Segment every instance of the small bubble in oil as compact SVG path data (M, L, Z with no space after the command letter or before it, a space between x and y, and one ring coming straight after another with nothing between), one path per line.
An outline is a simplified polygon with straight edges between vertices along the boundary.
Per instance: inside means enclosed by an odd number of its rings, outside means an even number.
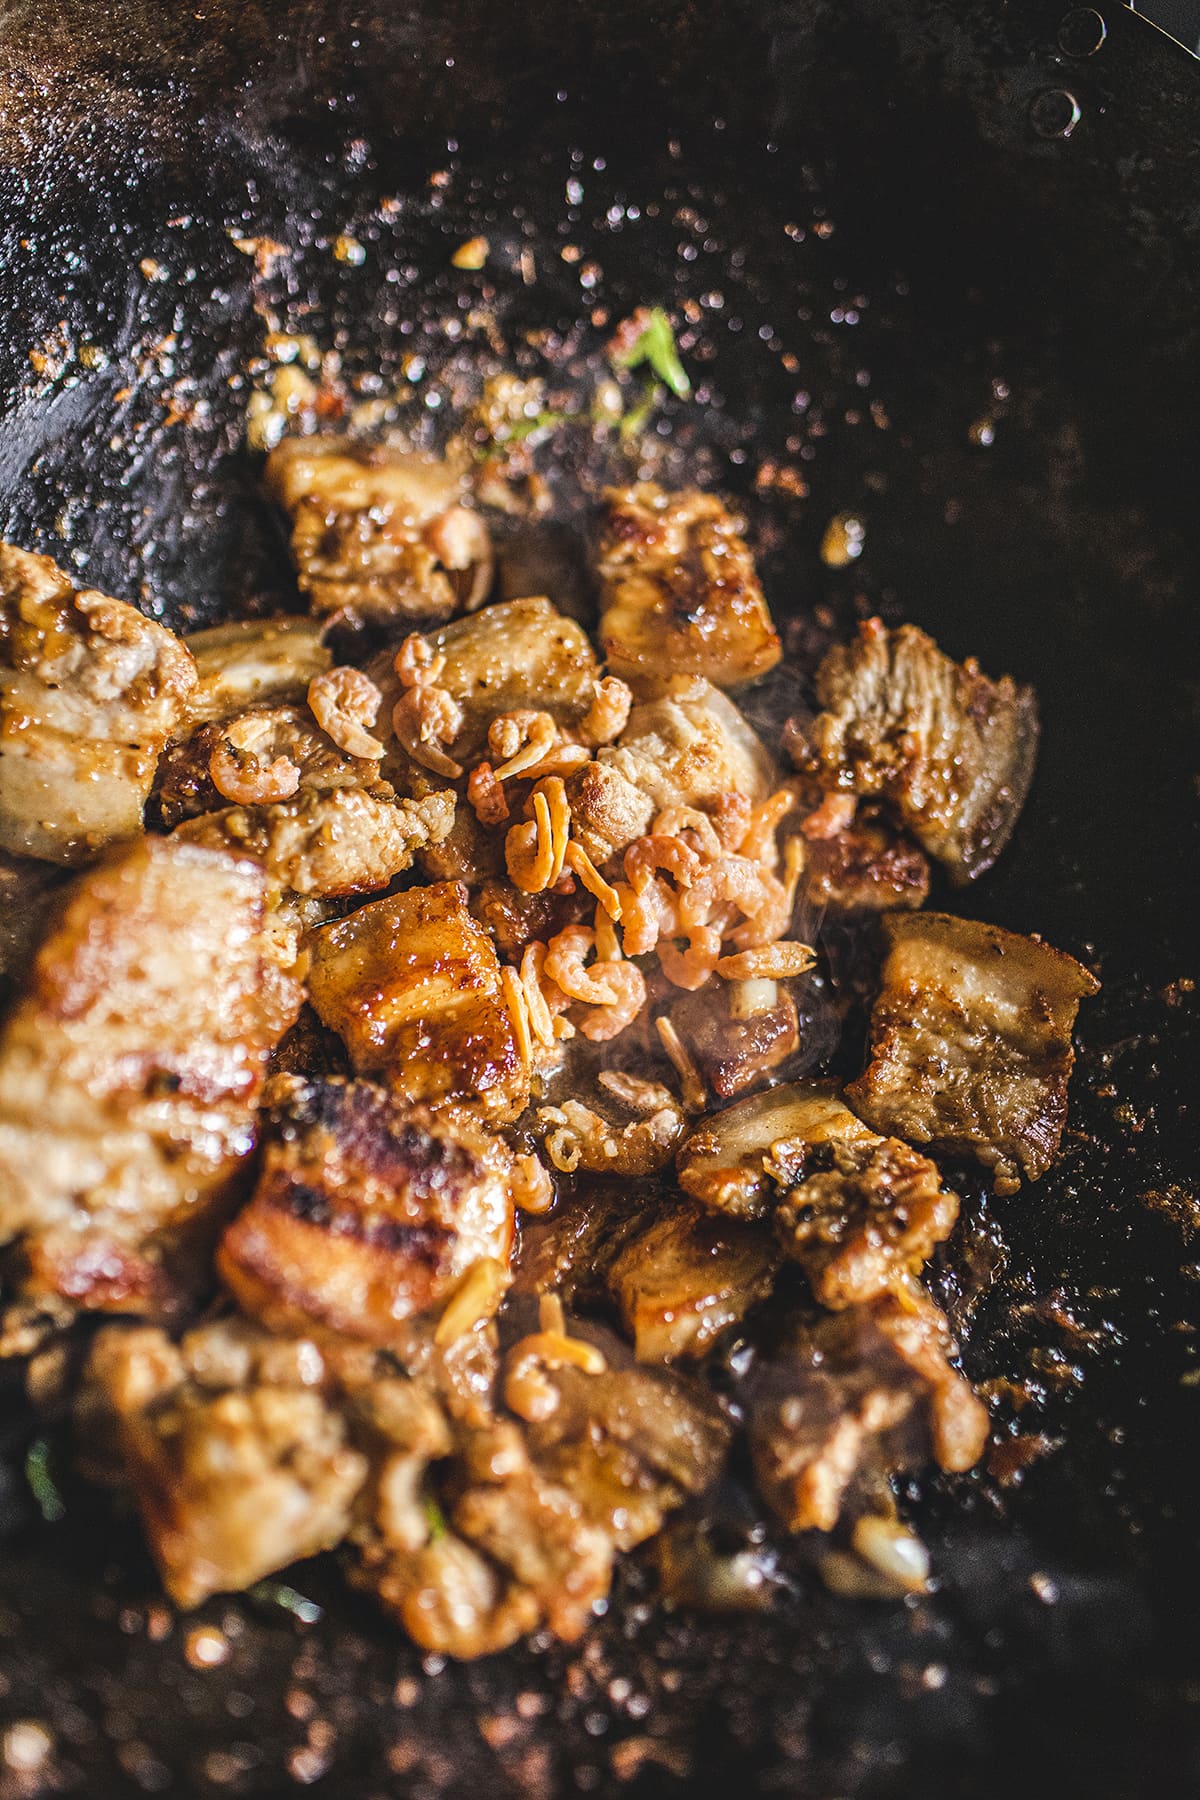
M830 568L846 567L861 556L865 542L865 524L857 514L847 512L837 514L829 521L822 539L820 549L821 560Z
M968 430L968 436L971 443L981 447L989 447L995 442L996 430L995 421L989 418L984 418L974 421Z

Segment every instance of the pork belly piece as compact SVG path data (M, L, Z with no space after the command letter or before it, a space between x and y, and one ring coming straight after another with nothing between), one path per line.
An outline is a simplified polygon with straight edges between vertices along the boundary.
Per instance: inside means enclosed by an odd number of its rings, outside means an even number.
M471 1105L496 1122L515 1117L529 1100L529 1073L505 999L500 967L492 939L468 912L466 887L452 882L416 888L369 903L345 919L326 926L312 935L309 984L313 1006L325 1024L340 1034L358 1073L380 1076L402 1099L434 1105L451 1100Z
M469 1116L410 1108L387 1090L365 1081L285 1079L270 1115L269 1134L254 1195L225 1231L217 1254L217 1271L244 1311L276 1330L323 1328L380 1345L396 1344L403 1321L444 1304L466 1273L482 1257L507 1267L514 1234L514 1210L510 1188L511 1152Z
M106 1327L91 1349L80 1406L85 1434L101 1440L104 1454L131 1489L167 1591L179 1606L192 1608L214 1593L241 1590L288 1565L340 1543L350 1528L352 1507L367 1477L368 1461L351 1443L319 1349L310 1339L278 1339L238 1320L221 1320L192 1330L177 1346L159 1328Z
M728 1100L763 1085L777 1067L795 1053L799 1046L799 1025L795 1003L785 983L762 980L707 984L703 989L684 994L671 1008L670 1021L702 1077L719 1099Z
M581 1502L532 1463L519 1427L511 1420L497 1420L465 1433L451 1460L436 1469L436 1499L427 1480L430 1438L413 1455L394 1457L380 1481L372 1523L359 1533L359 1561L351 1579L374 1594L421 1648L468 1660L500 1650L543 1625L567 1643L578 1639L610 1585L614 1550L610 1536L586 1519Z
M422 455L330 437L286 439L268 456L265 483L292 520L291 547L300 585L318 615L344 612L384 624L428 624L448 618L457 611L482 604L492 580L493 558L488 532L479 516L462 505L460 478L448 465Z
M665 1516L712 1485L724 1465L732 1432L711 1395L669 1370L639 1367L612 1335L589 1327L586 1338L602 1351L607 1367L592 1373L570 1362L538 1371L552 1398L526 1426L526 1440L535 1464L580 1502L586 1521L600 1528L619 1549L629 1549L659 1531ZM509 1355L505 1392L514 1397L514 1375L518 1377L525 1344L520 1342Z
M1010 837L1030 787L1039 739L1035 693L1005 676L995 683L982 674L973 658L957 665L924 633L910 624L891 630L874 618L862 625L854 642L828 651L815 682L822 713L810 724L791 728L791 749L798 767L815 776L825 788L883 799L924 850L944 866L956 884L967 883L991 866Z
M146 838L79 878L35 960L29 984L0 1033L0 1243L19 1239L26 1297L58 1296L82 1309L154 1310L173 1298L163 1259L211 1226L254 1142L255 1111L270 1051L300 1010L300 987L276 965L264 928L264 874L254 863L170 840Z
M325 621L301 617L285 616L229 622L189 635L183 640L195 662L199 681L189 700L188 717L196 725L230 718L253 706L291 701L303 702L310 681L330 668L333 656L324 643Z
M738 686L765 673L778 663L782 649L743 537L744 521L732 516L716 496L690 489L670 494L651 482L609 491L598 564L602 590L600 639L608 667L640 694L659 692L668 674L699 675L720 687Z
M963 1376L949 1362L955 1348L946 1318L921 1290L913 1287L822 1318L800 1330L793 1351L762 1369L751 1401L750 1442L757 1483L762 1495L790 1531L832 1530L843 1513L870 1497L887 1475L916 1470L931 1459L946 1471L965 1471L978 1461L987 1439L988 1413Z
M811 907L844 912L878 912L921 907L929 895L930 866L921 848L882 820L868 815L856 818L844 830L808 841L803 894Z
M608 1271L608 1284L632 1338L639 1363L700 1360L727 1327L740 1321L753 1305L770 1292L779 1258L767 1234L755 1224L719 1218L693 1201L666 1202L643 1227L627 1238Z
M775 1215L776 1232L783 1249L802 1266L821 1305L834 1310L865 1302L908 1280L952 1232L959 1213L959 1196L943 1188L936 1165L896 1138L878 1137L832 1094L827 1093L828 1106L814 1105L810 1133L774 1146L771 1173L786 1191Z
M749 1096L697 1123L680 1145L676 1161L677 1178L684 1191L709 1207L735 1218L763 1218L772 1211L776 1200L775 1157L794 1142L820 1142L829 1125L843 1111L826 1091L808 1084L784 1084Z
M206 724L162 755L153 802L160 822L184 840L253 857L265 866L275 889L310 898L330 898L377 890L411 866L417 855L446 840L454 824L455 796L442 789L417 799L398 799L374 759L345 754L320 730L304 705L253 706L222 722ZM270 801L269 796L294 785L289 797ZM245 794L245 802L229 806L225 799Z
M183 840L252 857L263 865L275 888L309 898L327 899L380 890L413 864L415 857L446 841L455 817L454 795L438 791L421 800L394 800L347 787L321 793L309 792L273 805L228 808L192 819L179 827L174 835Z
M357 789L388 799L394 794L390 784L381 778L378 760L345 754L319 727L305 704L279 701L247 707L216 721L207 722L169 746L161 756L155 780L153 817L166 831L189 819L224 808L230 801L249 806L276 798L280 788L291 787L293 794L326 794L345 789Z
M772 792L774 769L766 748L730 699L701 677L672 678L662 696L635 706L617 743L603 749L568 785L575 833L597 867L647 831L658 812L676 806L711 809L731 794L739 793L758 805Z
M488 754L487 737L491 722L502 713L530 711L547 712L568 737L588 734L601 671L584 628L558 610L548 598L533 596L490 605L475 613L423 634L437 670L435 688L450 697L462 718L454 736L438 743L448 757L465 766ZM373 660L369 673L384 696L380 719L388 719L405 691L394 669L392 650ZM399 784L404 764L400 746L390 743L384 773Z
M852 1106L877 1130L956 1154L970 1154L989 1171L997 1193L1015 1193L1022 1179L1037 1180L1057 1155L1066 1119L1068 1082L1073 1062L1071 1036L1080 1000L1098 992L1098 982L1075 959L1042 942L977 922L933 913L889 916L884 922L887 951L871 1023L871 1057L864 1074L846 1090Z
M85 861L109 843L139 836L158 752L182 720L197 677L191 654L169 630L143 617L134 607L91 590L77 591L51 560L0 544L0 849L66 863Z

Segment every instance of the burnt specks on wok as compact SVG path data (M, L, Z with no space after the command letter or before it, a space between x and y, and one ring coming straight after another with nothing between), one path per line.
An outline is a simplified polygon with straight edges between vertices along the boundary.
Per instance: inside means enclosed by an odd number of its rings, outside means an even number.
M833 1533L855 1550L896 1528L891 1479L929 1464L960 1472L982 1455L988 1415L959 1368L949 1322L919 1283L960 1209L927 1150L977 1156L1002 1191L1043 1171L1061 1137L1074 1013L1092 977L1042 943L923 911L933 859L962 881L986 869L1012 829L1032 773L1037 721L1030 692L953 662L915 628L869 624L815 672L820 715L768 738L728 694L773 669L782 653L742 525L715 495L638 483L602 497L594 635L552 590L487 603L494 573L482 465L320 435L283 441L267 461L266 484L289 516L298 583L312 616L225 625L182 642L116 601L78 593L46 560L2 552L0 844L59 863L132 837L63 893L12 872L12 892L44 891L45 936L0 1039L0 1237L20 1302L57 1328L82 1309L115 1315L93 1339L73 1409L85 1468L130 1490L169 1592L181 1606L249 1585L318 1550L340 1547L348 1575L427 1651L474 1658L541 1630L573 1642L610 1591L616 1561L687 1503L701 1516L742 1432L760 1494L785 1530ZM887 945L866 1073L844 1088L817 1078L844 1011L802 926L829 912L869 956L880 916ZM819 1046L808 1034L813 1004L827 1008ZM731 1374L734 1337L752 1352Z

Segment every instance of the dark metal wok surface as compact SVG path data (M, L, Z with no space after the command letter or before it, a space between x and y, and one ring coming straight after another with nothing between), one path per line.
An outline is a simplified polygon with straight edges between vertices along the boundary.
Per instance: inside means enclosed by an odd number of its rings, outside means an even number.
M643 300L691 310L688 361L714 403L690 414L714 478L750 503L772 602L803 652L814 605L841 622L872 608L916 619L950 649L1038 683L1046 729L1039 777L1015 844L963 906L1093 960L1105 991L1085 1012L1067 1154L1050 1178L991 1209L1010 1255L970 1334L968 1368L1040 1383L1029 1425L1063 1441L1005 1495L988 1476L925 1486L916 1504L942 1583L927 1603L896 1609L833 1600L799 1573L769 1615L723 1621L661 1615L637 1560L589 1640L572 1650L536 1646L469 1668L425 1664L318 1564L295 1578L327 1610L316 1625L249 1601L211 1602L198 1616L226 1630L228 1662L192 1669L131 1523L79 1489L61 1525L36 1523L18 1468L29 1425L11 1398L0 1576L0 1710L46 1724L54 1749L36 1776L0 1764L0 1794L270 1794L308 1783L339 1797L717 1791L837 1796L1188 1795L1200 1790L1195 1451L1200 1406L1197 1091L1198 718L1196 473L1200 388L1200 97L1194 65L1139 20L1115 11L1094 55L1097 15L1038 4L639 5L401 8L314 3L282 7L7 6L0 18L0 527L176 624L294 603L280 546L240 442L247 390L231 384L261 340L263 298L361 370L470 356L452 336L480 282L448 267L454 245L484 230L503 333L592 337ZM849 507L867 518L866 553L848 571L824 571L815 553L826 520ZM797 465L809 497L757 496L754 476L767 456ZM298 253L263 285L235 236L285 240ZM331 254L339 234L363 244L361 264Z

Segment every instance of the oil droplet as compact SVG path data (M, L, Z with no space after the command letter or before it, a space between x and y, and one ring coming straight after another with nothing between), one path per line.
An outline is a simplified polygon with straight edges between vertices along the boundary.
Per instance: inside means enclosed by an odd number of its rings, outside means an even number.
M995 421L989 418L984 418L974 422L970 427L968 432L969 440L974 444L981 447L990 447L995 441L996 430Z
M451 258L452 265L458 269L468 271L478 271L484 267L490 252L489 240L484 236L476 236L462 243L455 251Z
M1095 54L1103 45L1107 36L1107 26L1102 16L1092 7L1082 6L1074 8L1065 14L1058 29L1057 39L1060 49L1067 55L1081 59Z
M199 1626L190 1631L185 1639L184 1652L187 1661L193 1668L202 1669L218 1667L228 1660L230 1652L228 1640L222 1632L213 1627Z
M865 542L865 524L858 515L851 513L841 513L834 516L827 525L820 547L821 560L830 568L842 568L858 558L862 553Z
M1068 138L1080 121L1082 113L1075 96L1065 89L1044 91L1036 96L1030 105L1030 119L1037 134L1045 139Z
M365 260L366 252L362 244L352 236L341 235L334 241L333 254L338 261L352 266L360 266Z

